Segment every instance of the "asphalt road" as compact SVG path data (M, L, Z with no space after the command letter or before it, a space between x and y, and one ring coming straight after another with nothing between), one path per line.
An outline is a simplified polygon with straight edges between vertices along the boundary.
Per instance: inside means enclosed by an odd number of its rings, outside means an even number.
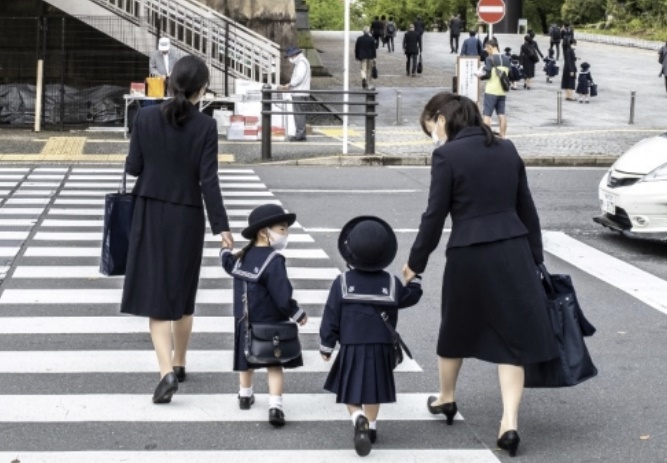
M545 254L551 272L572 274L585 314L599 331L587 342L600 376L569 390L526 390L520 420L521 445L519 456L511 461L538 463L603 462L661 463L667 461L667 427L666 416L667 315L610 283L581 270L575 263ZM168 422L139 417L140 412L129 410L126 422L66 418L55 424L37 414L31 423L8 417L9 412L0 410L0 462L5 450L20 455L28 451L102 451L247 450L295 449L351 452L349 421L291 421L284 432L276 432L262 422L216 419L190 420L193 409L183 404L202 395L236 394L237 376L228 371L194 373L164 413L175 414ZM419 168L320 168L252 166L252 170L286 208L297 213L304 232L313 237L314 244L291 244L289 249L323 250L330 258L320 265L345 269L336 247L339 228L354 215L371 214L386 218L399 232L399 253L390 270L398 273L406 258L426 202L430 170ZM78 203L72 199L72 176L82 173L60 172L61 183L25 242L5 242L22 247L0 288L0 324L5 317L113 317L119 313L115 303L106 302L42 304L36 300L53 296L36 290L68 291L78 297L77 290L118 290L123 280L89 278L66 273L50 280L18 276L28 266L96 266L97 257L37 256L33 251L68 246L76 248L99 247L99 243L40 240L37 234L55 230L52 219L81 220L72 209L102 211L97 195ZM590 220L598 213L596 190L603 169L529 169L529 179L545 231L559 234L617 259L666 281L665 246L625 240L601 229ZM382 440L373 454L380 459L383 449L489 450L502 461L510 461L505 453L496 451L495 440L502 408L494 366L473 359L465 363L460 379L458 401L463 420L450 427L432 420L427 413L419 419L379 421ZM151 356L146 369L123 371L124 365L102 365L100 373L31 372L32 365L14 365L10 359L0 358L0 363L24 372L0 371L0 400L41 398L62 393L80 400L106 393L113 402L100 405L100 415L125 406L122 394L143 394L147 403L157 380ZM437 339L441 277L444 266L445 232L439 249L433 253L424 280L425 295L419 305L403 312L399 328L423 372L397 372L398 393L430 394L437 390L435 343ZM94 360L95 350L150 351L150 340L144 332L68 334L47 328L48 334L0 334L0 352L81 351L81 357ZM287 375L286 399L321 395L324 376L322 372L298 372ZM191 350L229 350L232 342L229 334L195 333ZM3 224L24 219L17 209L31 207L24 202L1 205ZM229 305L204 303L197 309L201 318L229 314ZM204 279L200 287L206 291L229 286L229 280ZM305 281L294 286L300 290L327 289L328 282ZM312 334L304 340L304 349L317 350L317 338ZM50 416L66 405L49 402L43 416ZM257 393L267 392L262 375L255 384ZM297 411L298 403L286 407L288 421ZM308 308L310 316L321 316L321 308L314 305ZM204 265L215 266L217 259L205 256ZM47 186L17 186L37 191ZM207 241L207 249L213 251L218 244ZM29 299L16 303L19 292ZM88 223L85 232L99 232ZM76 408L67 411L75 414L87 412ZM221 413L214 406L207 413ZM75 231L74 226L57 230ZM151 405L146 413L156 413Z

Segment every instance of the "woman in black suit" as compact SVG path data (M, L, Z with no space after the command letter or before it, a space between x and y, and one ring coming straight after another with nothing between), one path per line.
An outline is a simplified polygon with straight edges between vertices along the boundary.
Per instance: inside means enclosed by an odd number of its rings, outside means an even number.
M524 88L529 89L531 88L531 81L535 76L535 66L537 54L530 35L525 35L524 39L524 43L521 47L520 52L520 59L524 74Z
M574 97L574 90L576 86L577 76L576 77L577 70L575 48L576 50L577 42L575 38L568 42L568 47L565 48L563 53L564 57L564 65L562 75L561 89L565 90L566 100L572 101L576 101Z
M175 64L169 83L172 99L160 105L142 108L136 115L125 170L138 178L132 194L136 197L131 233L121 312L149 318L150 333L159 364L161 379L153 395L153 403L168 403L185 377L186 352L190 338L204 244L205 220L202 197L205 203L212 232L222 235L222 246L232 248L233 241L221 194L218 173L218 135L215 121L197 110L196 105L208 86L209 72L205 63L197 57L187 55Z
M528 186L524 164L511 141L497 138L484 123L477 106L469 98L440 92L427 103L420 118L422 127L440 146L433 152L429 198L409 259L403 270L407 282L425 270L429 256L439 243L446 217L451 213L453 225L447 248L447 257L442 292L442 317L437 348L440 377L440 396L429 398L427 405L430 413L443 413L448 417L456 415L455 386L463 358L475 358L497 364L504 410L497 445L515 455L519 441L517 430L518 411L523 390L525 364L550 360L557 355L537 267L543 260L543 254L539 219Z

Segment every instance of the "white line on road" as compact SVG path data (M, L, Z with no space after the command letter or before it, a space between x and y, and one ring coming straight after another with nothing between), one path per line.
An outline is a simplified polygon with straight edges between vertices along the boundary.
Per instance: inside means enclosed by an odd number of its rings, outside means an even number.
M48 210L48 215L60 215L83 216L98 216L100 217L104 215L104 207L94 209L90 208L63 208L53 207ZM240 209L226 208L226 210L228 217L246 217L250 214L251 210L247 209ZM41 209L19 209L22 211L27 211L23 214L26 214L30 211L38 210L41 211ZM229 201L226 201L226 206L230 206ZM0 214L1 214L4 209L0 209ZM15 212L18 209L10 209ZM19 213L14 212L15 215Z
M36 241L50 241L54 242L61 241L93 241L102 243L102 231L99 232L38 232L33 239ZM298 234L290 233L289 238L290 243L314 243L314 239L309 234ZM205 242L220 242L221 238L217 235L205 234ZM248 240L238 233L233 233L234 240L238 242L246 242ZM5 239L14 239L12 238L2 238L2 232L0 232L0 240Z
M667 314L667 281L659 278L583 243L561 232L543 232L544 244L544 250L608 284L625 292L664 314Z
M40 246L31 246L26 249L25 256L28 257L94 257L99 258L101 254L101 247L62 247ZM288 259L329 259L328 255L321 249L286 249L280 252ZM219 248L208 248L204 248L203 257L212 258L219 258Z

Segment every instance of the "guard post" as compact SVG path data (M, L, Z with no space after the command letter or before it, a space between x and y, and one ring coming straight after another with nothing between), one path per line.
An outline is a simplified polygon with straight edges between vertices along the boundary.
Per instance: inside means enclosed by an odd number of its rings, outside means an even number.
M270 160L272 156L271 149L271 135L272 137L271 125L272 120L271 109L272 89L270 84L265 84L262 88L262 126L261 133L262 137L261 146L261 158L264 162Z
M376 94L375 87L369 87L368 91L365 96L366 103L365 120L365 154L375 154L375 105L375 96Z

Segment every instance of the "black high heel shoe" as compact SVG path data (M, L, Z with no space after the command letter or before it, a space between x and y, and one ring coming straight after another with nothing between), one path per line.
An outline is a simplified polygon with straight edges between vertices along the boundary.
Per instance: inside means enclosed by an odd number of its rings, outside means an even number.
M186 370L185 366L175 366L174 365L173 370L177 378L179 383L181 383L185 381L187 376L186 374Z
M518 447L520 442L520 438L516 430L511 430L504 433L497 441L497 445L500 449L507 450L509 453L510 457L515 457L517 453Z
M430 396L427 401L427 408L431 414L444 414L446 418L447 425L452 425L455 417L458 411L456 402L445 403L440 405L435 406L431 405L438 399L436 397Z
M162 378L155 390L152 400L154 404L170 403L173 395L178 389L178 380L175 373L171 372Z

